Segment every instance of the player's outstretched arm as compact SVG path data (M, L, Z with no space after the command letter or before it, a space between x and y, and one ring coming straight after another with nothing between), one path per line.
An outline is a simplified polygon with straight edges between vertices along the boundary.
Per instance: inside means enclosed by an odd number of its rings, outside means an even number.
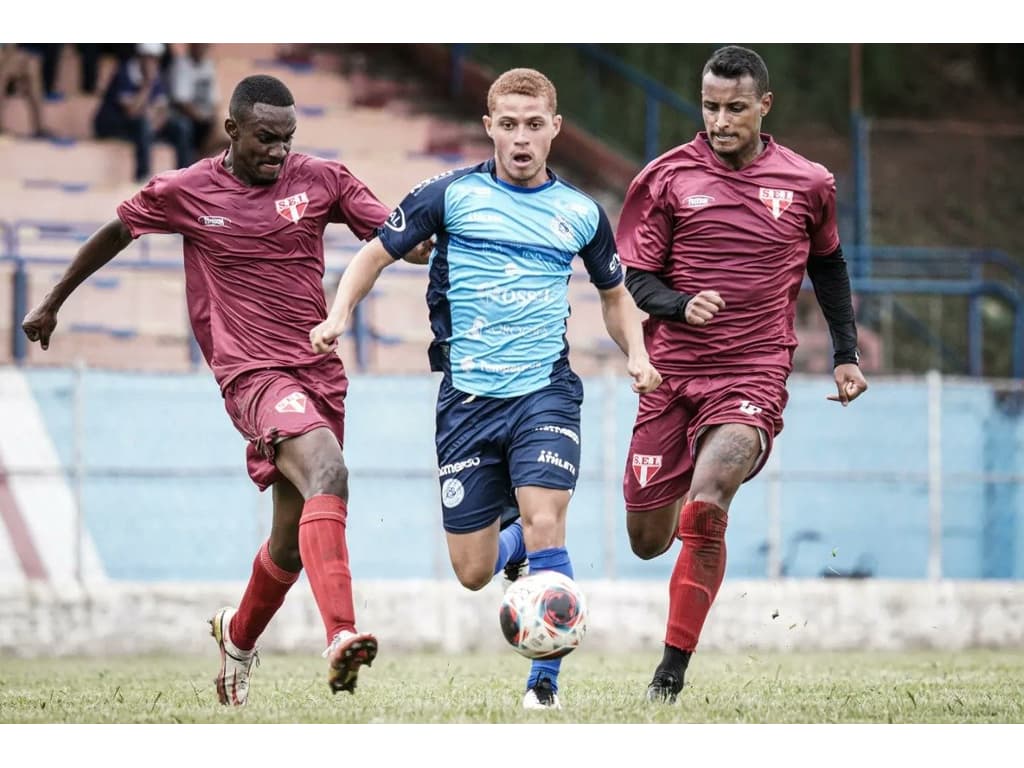
M326 319L311 330L309 336L313 351L319 353L330 351L335 345L336 341L345 332L350 314L357 304L369 293L383 269L396 261L384 247L379 238L375 238L364 245L352 260L343 273L333 303Z
M116 217L96 231L80 248L60 279L45 296L25 317L22 322L23 331L31 342L39 342L43 350L48 349L50 339L57 324L57 315L62 305L78 286L131 243L132 237L126 225Z
M644 341L640 313L629 291L621 283L615 287L599 291L601 301L604 324L610 336L627 357L627 371L633 380L632 390L639 393L646 393L654 390L661 382L661 375L650 363Z

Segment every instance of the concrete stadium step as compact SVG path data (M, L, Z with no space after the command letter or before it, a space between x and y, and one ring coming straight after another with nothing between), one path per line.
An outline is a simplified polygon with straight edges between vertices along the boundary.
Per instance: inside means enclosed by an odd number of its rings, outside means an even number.
M98 225L114 217L116 206L134 192L137 187L133 184L103 186L69 182L52 181L35 183L22 180L6 180L0 183L0 198L3 202L0 211L0 220L10 225L21 220L44 220L94 223Z
M53 135L63 139L88 139L93 137L93 117L98 106L98 98L90 95L71 95L58 100L47 100L42 103L42 127ZM6 131L16 136L27 137L31 135L31 121L28 101L20 97L10 97L4 106L4 126Z
M222 57L218 52L216 60L218 84L225 106L234 88L242 78L255 74L268 74L278 78L289 88L299 109L311 109L317 107L335 107L347 105L351 102L351 88L344 78L333 72L295 67L277 60L272 56L244 56L233 50Z
M92 140L78 141L68 144L46 141L12 138L0 138L0 167L5 168L4 179L37 182L60 182L104 186L114 186L132 180L134 175L134 150L130 143L118 140ZM175 168L173 149L167 145L158 142L154 147L152 157L152 172L156 173Z

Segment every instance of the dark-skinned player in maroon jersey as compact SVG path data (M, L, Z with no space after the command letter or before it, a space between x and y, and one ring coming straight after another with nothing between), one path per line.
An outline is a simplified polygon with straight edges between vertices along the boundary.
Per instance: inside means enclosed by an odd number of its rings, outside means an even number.
M648 164L629 186L616 236L619 255L627 270L626 282L639 307L649 315L644 332L651 362L664 376L663 386L640 397L624 478L628 536L634 553L646 560L662 555L678 537L683 542L669 585L669 609L663 657L646 692L649 701L673 703L682 689L685 672L727 565L725 538L729 506L740 485L762 469L780 429L797 337L794 330L796 303L805 271L809 276L833 339L836 393L827 397L846 406L868 388L858 364L857 339L849 279L836 228L834 179L827 169L780 145L759 129L773 102L766 65L755 51L733 45L717 49L703 69L701 99L705 131Z
M225 125L231 144L223 154L152 178L142 190L117 208L117 216L92 235L48 294L23 320L23 331L46 350L56 326L58 310L79 285L138 237L148 233L177 233L182 236L188 310L194 335L220 387L230 419L247 441L247 469L260 491L273 488L272 531L254 559L252 573L238 608L221 608L209 622L222 657L215 683L221 704L245 705L259 638L304 567L326 629L329 689L354 693L360 666L372 664L377 652L377 638L356 628L346 536L348 473L343 457L344 403L348 381L337 353L313 354L308 344L308 332L326 318L323 235L327 223L345 223L360 239L369 240L391 212L341 164L290 151L297 123L293 96L280 80L262 74L241 79L233 92ZM425 264L427 252L416 249L408 260Z

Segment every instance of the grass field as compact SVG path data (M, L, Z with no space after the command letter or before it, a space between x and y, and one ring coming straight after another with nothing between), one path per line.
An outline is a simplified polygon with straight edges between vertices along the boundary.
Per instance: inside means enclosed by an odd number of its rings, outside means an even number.
M255 674L248 707L233 709L218 705L212 681L218 660L212 642L209 657L127 657L32 660L0 658L0 723L798 723L1024 723L1024 651L804 654L697 654L677 705L649 705L642 698L657 656L609 656L582 650L566 659L561 677L562 712L524 712L519 705L528 662L512 653L482 656L392 655L383 652L371 669L363 669L356 696L330 694L325 682L325 662L317 656L265 655Z

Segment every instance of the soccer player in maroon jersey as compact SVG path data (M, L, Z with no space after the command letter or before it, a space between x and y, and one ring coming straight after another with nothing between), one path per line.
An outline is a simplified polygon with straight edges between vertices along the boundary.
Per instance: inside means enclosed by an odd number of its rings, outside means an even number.
M342 453L347 376L337 353L318 354L309 349L308 331L326 318L323 235L327 223L345 223L360 239L370 239L390 211L341 164L290 151L297 123L293 96L280 80L263 74L243 78L233 91L225 126L231 145L223 154L152 178L142 190L118 207L116 217L92 235L48 294L23 320L23 331L47 350L59 310L75 288L138 237L147 233L179 233L183 238L187 304L194 335L220 387L230 419L247 441L247 471L261 491L273 487L273 529L255 557L251 576L238 608L221 608L209 623L222 655L216 683L221 704L245 704L259 638L304 567L327 633L330 690L354 692L360 665L370 665L377 652L377 638L356 628L346 536L348 474Z
M728 508L740 485L761 470L783 423L782 413L788 398L786 385L797 340L794 329L795 304L806 269L833 338L836 393L827 398L847 405L868 388L858 364L857 339L849 279L836 228L834 178L827 169L780 145L759 129L773 102L766 65L755 51L733 45L716 50L703 69L701 97L705 131L648 164L629 186L616 235L619 256L627 268L626 282L639 307L649 314L644 332L652 364L664 375L662 387L641 395L624 476L628 536L634 553L647 560L666 552L677 537L683 542L669 585L669 609L663 657L646 692L649 701L674 702L684 683L684 673L725 572Z

